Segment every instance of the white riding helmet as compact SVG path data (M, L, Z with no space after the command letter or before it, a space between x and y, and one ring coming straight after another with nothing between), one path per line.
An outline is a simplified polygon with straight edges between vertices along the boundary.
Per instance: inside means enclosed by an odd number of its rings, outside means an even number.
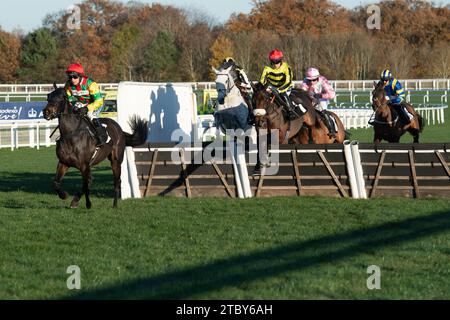
M306 73L306 77L308 80L312 80L317 79L320 75L319 70L315 68L309 68Z

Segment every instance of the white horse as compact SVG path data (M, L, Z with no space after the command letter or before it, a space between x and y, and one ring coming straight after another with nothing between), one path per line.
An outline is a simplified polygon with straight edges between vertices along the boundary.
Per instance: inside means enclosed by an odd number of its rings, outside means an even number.
M218 103L216 107L215 114L216 125L225 133L226 130L236 130L241 129L245 131L252 127L248 122L249 114L249 110L247 104L235 82L237 75L235 71L231 65L230 67L226 68L213 69L217 76L215 80L216 85L216 89L218 93Z

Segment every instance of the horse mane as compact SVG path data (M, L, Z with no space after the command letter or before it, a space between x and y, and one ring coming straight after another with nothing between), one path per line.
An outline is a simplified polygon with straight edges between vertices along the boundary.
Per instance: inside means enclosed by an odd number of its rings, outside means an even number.
M316 110L314 106L313 105L310 95L307 91L300 88L296 88L292 91L291 95L300 99L301 103L307 110L310 114L316 126L319 125L317 119L320 117L316 117Z
M384 92L384 86L382 82L380 81L377 83L376 84L373 91L375 93L376 91L376 93L380 92Z
M55 91L50 92L48 96L51 98L58 98L65 97L66 93L64 88L63 87L59 87L54 90Z

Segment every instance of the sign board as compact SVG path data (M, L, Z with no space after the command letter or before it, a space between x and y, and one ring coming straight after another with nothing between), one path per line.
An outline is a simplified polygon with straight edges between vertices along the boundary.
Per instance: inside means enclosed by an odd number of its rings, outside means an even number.
M48 102L0 102L0 122L26 121L35 120L39 120L43 119L43 110Z

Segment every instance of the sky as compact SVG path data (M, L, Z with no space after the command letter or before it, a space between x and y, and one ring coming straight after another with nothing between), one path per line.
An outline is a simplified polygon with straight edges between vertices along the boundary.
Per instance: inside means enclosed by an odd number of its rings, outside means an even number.
M0 25L2 29L10 32L16 28L20 28L27 32L34 30L42 25L42 21L47 14L66 9L72 5L80 2L80 0L13 0L12 2L6 1L0 1ZM158 2L165 5L171 5L182 8L186 8L193 7L206 13L220 23L225 22L233 12L249 13L252 7L251 0L161 0L157 1L147 0L140 0L140 2L147 3ZM376 0L332 0L336 3L350 9L356 6L376 2ZM450 0L435 0L439 4L449 4ZM122 0L121 2L129 2L126 0Z

